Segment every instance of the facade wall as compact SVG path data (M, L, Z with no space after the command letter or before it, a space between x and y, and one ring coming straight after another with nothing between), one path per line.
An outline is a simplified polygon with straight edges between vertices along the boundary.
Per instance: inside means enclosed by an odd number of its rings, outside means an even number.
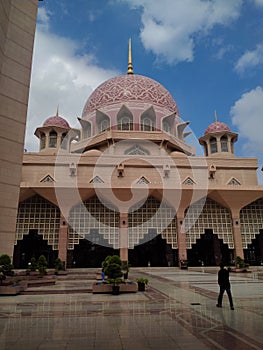
M14 247L17 210L19 194L21 175L22 160L24 147L24 139L27 111L30 80L32 57L38 4L38 0L0 0L0 151L0 194L1 198L0 207L0 254L5 253L12 256Z

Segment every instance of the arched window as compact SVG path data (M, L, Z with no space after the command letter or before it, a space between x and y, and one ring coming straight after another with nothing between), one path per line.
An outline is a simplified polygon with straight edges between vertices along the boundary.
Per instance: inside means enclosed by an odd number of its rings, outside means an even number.
M42 133L41 131L40 138L40 150L44 149L46 146L46 137L45 133Z
M170 124L166 121L163 121L163 131L168 132L166 133L170 133L171 132L171 128Z
M133 128L132 119L128 116L124 116L120 118L118 125L118 130L133 130Z
M56 148L57 146L57 133L55 131L51 131L49 134L49 147L52 148Z
M154 129L153 125L153 121L149 118L145 117L142 120L142 130L145 131L153 131Z
M67 135L67 133L63 133L61 136L61 148L63 149L67 149L67 140L65 140L65 138Z
M82 130L83 132L83 138L86 139L84 138L89 138L91 135L91 127L88 123L88 125L85 125Z
M107 119L103 119L100 124L100 132L102 132L108 129L109 127L109 121Z
M217 153L218 152L217 147L217 141L215 137L211 137L210 140L210 147L212 155L213 153Z
M228 149L228 141L227 136L223 135L225 136L222 136L220 142L221 140L221 152L226 152L230 151Z

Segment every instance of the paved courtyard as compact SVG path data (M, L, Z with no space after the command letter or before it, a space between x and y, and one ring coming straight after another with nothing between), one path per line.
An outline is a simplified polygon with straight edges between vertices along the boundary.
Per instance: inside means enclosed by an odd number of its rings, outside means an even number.
M215 308L218 293L217 276L218 268L192 268L183 271L173 267L165 268L148 268L132 268L129 274L129 278L146 277L150 280L146 292L115 295L91 294L92 277L97 269L75 270L66 276L58 276L56 285L28 288L24 295L0 297L0 350L27 350L36 349L40 350L65 349L69 350L94 349L120 350L169 349L187 350L224 349L238 350L263 349L263 267L254 267L252 273L242 274L230 273L235 310L230 310L227 297L224 296L222 309Z

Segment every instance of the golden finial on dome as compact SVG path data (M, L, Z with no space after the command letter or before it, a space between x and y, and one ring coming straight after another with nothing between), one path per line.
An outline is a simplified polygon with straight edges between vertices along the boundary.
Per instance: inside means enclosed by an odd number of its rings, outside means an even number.
M131 42L131 38L129 38L128 49L128 67L127 74L133 74L132 56L132 49Z

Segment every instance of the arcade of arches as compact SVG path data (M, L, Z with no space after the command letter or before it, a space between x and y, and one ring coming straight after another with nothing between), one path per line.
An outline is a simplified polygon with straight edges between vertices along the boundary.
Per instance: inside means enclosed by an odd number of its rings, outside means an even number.
M229 263L235 256L235 242L233 233L232 220L229 210L209 198L195 203L185 211L185 235L181 228L182 221L178 222L175 210L171 207L150 196L147 200L132 207L127 215L127 243L128 259L132 266L177 266L179 257L183 255L180 251L183 238L185 248L184 255L190 266L204 265L208 266L215 265L222 261ZM16 268L25 268L32 257L38 258L42 254L46 256L50 267L52 267L56 258L61 256L63 249L66 253L66 262L68 267L99 267L107 255L119 252L122 229L120 214L116 208L108 203L103 203L95 196L71 208L67 222L62 218L58 207L38 195L35 195L19 204L16 233L16 243L14 253L14 264ZM250 264L261 264L263 260L263 199L259 199L240 209L240 231L245 260ZM63 241L66 246L62 246Z

